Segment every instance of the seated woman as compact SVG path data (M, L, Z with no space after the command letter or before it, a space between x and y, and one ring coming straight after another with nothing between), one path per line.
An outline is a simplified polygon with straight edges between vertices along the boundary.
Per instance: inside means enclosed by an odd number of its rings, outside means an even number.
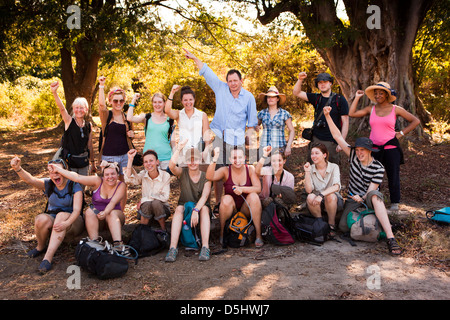
M178 144L169 163L169 167L171 171L179 180L181 193L172 219L171 232L171 241L169 251L165 259L166 262L175 262L178 251L177 247L184 218L185 204L190 201L196 204L192 211L191 220L191 227L195 228L200 221L200 228L202 247L199 256L199 260L205 261L210 259L209 239L210 231L210 217L209 198L211 190L211 182L207 180L205 172L200 171L199 166L202 160L199 150L195 148L189 149L185 152L184 163L188 167L177 166L179 155L187 143L187 139L183 142Z
M261 215L262 211L261 202L258 195L261 191L261 187L260 180L253 166L245 164L245 151L241 148L236 147L231 151L229 159L231 165L222 167L215 171L216 164L221 151L217 146L214 150L213 158L206 172L206 178L210 181L217 181L222 180L224 184L225 193L221 200L219 208L220 234L220 240L223 244L223 238L225 223L232 216L234 212L240 211L249 218L251 214L256 233L255 247L261 247L264 245L261 232Z
M128 164L125 173L125 181L130 184L142 186L142 197L140 203L140 209L138 212L138 218L141 224L148 224L152 218L158 221L162 231L166 231L166 227L165 222L166 218L170 216L170 206L168 202L170 194L170 173L159 168L159 162L157 153L153 150L147 150L143 155L143 161L144 169L138 173L135 170L132 166L133 159L136 154L136 149L131 149L128 153Z
M330 227L330 236L334 237L336 234L335 220L337 211L343 209L343 200L339 192L341 187L339 166L328 161L329 154L325 144L317 143L311 147L311 153L312 165L308 162L304 165L305 175L305 189L308 194L307 199L307 206L311 214L316 217L321 217L323 208L327 211L328 223Z
M83 231L83 220L81 215L83 202L83 193L81 185L68 180L52 169L55 167L62 168L67 168L67 164L64 160L60 159L50 161L48 167L50 174L50 178L39 179L33 176L21 167L21 159L15 156L10 163L12 168L24 182L32 186L43 191L48 198L48 203L46 211L35 217L35 229L37 241L37 247L27 253L29 257L33 258L45 253L44 257L38 268L39 271L45 273L51 269L53 256L66 235L76 236ZM49 238L48 246L46 249L46 243Z
M285 155L278 150L272 153L272 146L267 146L263 148L263 156L260 158L255 167L256 174L260 177L262 176L262 190L259 196L264 205L267 201L262 201L266 199L270 199L269 201L275 198L282 201L285 205L290 203L289 199L283 199L283 194L273 194L272 185L286 186L292 189L292 195L295 196L294 190L295 186L295 180L293 175L283 168L286 162ZM264 164L271 153L270 160L271 166L264 166Z
M125 217L121 207L121 201L126 195L126 184L119 180L119 167L117 163L111 163L103 160L100 165L102 176L85 176L66 170L61 167L53 165L53 171L71 180L92 188L94 191L92 195L92 204L85 210L85 225L90 239L95 240L99 239L99 230L103 229L107 226L111 235L114 245L119 251L123 251L122 231L122 227L125 221ZM121 253L127 255L127 250Z
M379 190L379 186L382 181L384 174L384 168L382 164L372 156L372 152L377 152L378 150L373 148L373 143L369 138L361 137L356 140L354 147L349 146L342 136L339 130L332 120L330 116L331 107L324 107L324 114L333 137L342 149L342 150L349 158L350 167L349 170L349 197L345 204L343 214L339 224L339 228L344 231L349 231L346 222L348 213L360 206L363 202L367 205L369 209L373 209L377 218L386 234L388 249L392 255L400 255L403 251L395 239L384 202L383 195Z

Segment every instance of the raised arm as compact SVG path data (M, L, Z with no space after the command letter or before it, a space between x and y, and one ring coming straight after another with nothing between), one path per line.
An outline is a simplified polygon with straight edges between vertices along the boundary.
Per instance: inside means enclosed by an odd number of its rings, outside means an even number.
M261 175L261 171L264 165L265 161L265 160L270 154L272 150L272 148L271 146L267 146L263 148L263 155L256 164L255 166L255 170L256 174L260 177Z
M126 182L129 183L135 184L136 182L131 180L131 176L134 175L135 178L137 176L137 172L135 170L132 165L134 158L137 152L135 149L130 149L127 154L128 157L128 161L124 177Z
M165 108L164 111L171 119L178 120L179 116L179 112L178 110L174 110L172 109L173 101L174 96L176 92L180 90L181 87L182 86L174 84L172 88L168 98L165 104Z
M227 167L226 166L222 167L217 170L214 168L216 168L216 164L219 156L220 151L219 147L214 148L214 153L213 158L207 169L206 174L206 179L210 181L216 181L223 180L225 177L225 173L227 169Z
M102 125L102 126L106 125L107 118L108 114L108 110L106 106L106 102L104 88L106 80L106 77L102 76L99 79L99 99L98 97L99 103L99 114Z
M139 93L135 93L129 106L127 113L127 120L133 123L139 123L144 122L145 118L145 114L144 113L136 116L134 116L134 108L135 110L137 100L140 98L140 94Z
M304 80L307 76L306 72L300 72L298 76L298 79L293 89L293 94L298 97L305 101L308 101L307 93L302 90L302 84Z
M179 156L181 152L189 140L187 139L182 142L178 142L175 147L171 158L169 162L169 168L170 170L175 176L180 177L182 172L182 168L178 166L177 165Z
M95 175L87 176L83 175L79 175L78 173L70 171L67 170L62 168L61 166L53 164L49 164L49 170L52 174L52 172L56 172L63 176L64 177L72 181L77 182L81 184L87 186L91 186L95 188L93 189L97 189L100 185L101 183L101 179L99 176Z
M351 150L348 144L343 137L340 131L334 123L330 115L331 107L327 106L323 108L323 111L331 133L334 139L338 144L346 155L350 157L350 150Z
M193 54L189 51L187 49L183 48L183 49L185 52L185 57L194 61L196 65L199 70L202 69L204 63Z
M44 180L43 180L36 178L26 171L21 167L21 159L16 156L11 160L10 164L12 168L24 182L32 186L41 190L45 190L45 185Z
M360 90L357 90L355 97L350 107L349 111L349 115L350 117L359 118L363 117L369 114L370 114L371 107L369 106L364 108L360 110L357 110L357 106L359 102L360 98L364 96L364 91Z
M72 120L72 118L65 107L63 103L59 97L57 93L57 91L59 87L59 82L57 81L52 83L51 82L50 88L56 103L58 107L63 120L65 124L65 130L67 130Z

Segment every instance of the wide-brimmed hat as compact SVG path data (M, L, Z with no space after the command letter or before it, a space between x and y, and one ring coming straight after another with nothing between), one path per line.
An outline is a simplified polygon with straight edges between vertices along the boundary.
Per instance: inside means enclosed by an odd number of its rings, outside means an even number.
M268 96L278 96L279 98L278 104L279 106L283 105L286 101L286 95L281 93L280 94L278 90L275 86L271 86L268 90L268 92L266 93L260 93L258 97L258 98L262 103L263 105L267 105L267 102L265 98Z
M392 102L396 100L396 94L397 94L395 90L391 88L389 84L385 82L378 82L377 84L370 86L365 89L365 94L371 99L369 100L375 101L375 97L374 93L375 89L383 90L388 93L388 102Z
M379 150L375 148L373 148L373 141L366 137L360 137L356 139L355 144L353 148L362 147L367 149L373 152L378 152Z

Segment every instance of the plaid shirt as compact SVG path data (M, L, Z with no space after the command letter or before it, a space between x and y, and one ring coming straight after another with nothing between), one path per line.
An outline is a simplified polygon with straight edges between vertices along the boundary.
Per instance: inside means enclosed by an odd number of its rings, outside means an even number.
M260 147L264 147L269 145L275 148L282 148L286 146L285 131L285 123L287 119L292 118L289 112L281 108L278 108L278 111L271 120L270 115L268 108L262 110L258 113L257 118L262 121L263 129L262 136L260 142Z

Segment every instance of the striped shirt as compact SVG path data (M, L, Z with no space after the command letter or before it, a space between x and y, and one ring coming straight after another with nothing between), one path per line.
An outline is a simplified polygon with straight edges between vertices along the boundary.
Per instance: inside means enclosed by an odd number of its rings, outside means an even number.
M380 185L383 179L385 169L381 163L375 159L367 166L362 165L356 155L355 149L351 148L350 156L349 161L350 165L349 174L349 192L355 195L364 196L369 188L370 183L374 183Z

